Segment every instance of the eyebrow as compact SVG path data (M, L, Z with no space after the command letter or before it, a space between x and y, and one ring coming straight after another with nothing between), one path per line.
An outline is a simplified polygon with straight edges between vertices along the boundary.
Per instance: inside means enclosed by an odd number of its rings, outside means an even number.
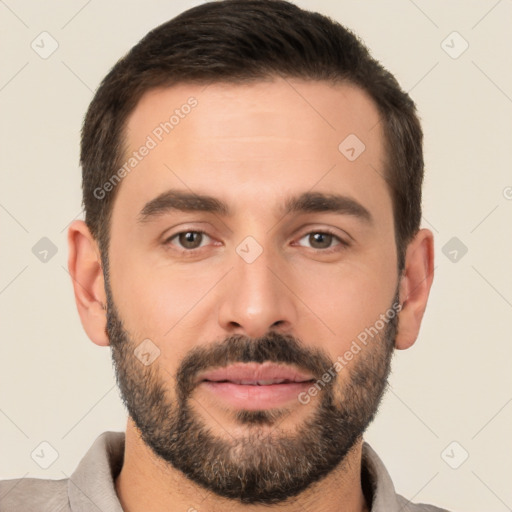
M193 212L206 212L228 217L233 215L228 205L220 200L212 196L172 189L165 192L146 203L139 215L139 223L145 223L172 211ZM293 213L297 214L304 213L318 213L325 212L353 216L369 224L373 224L373 219L368 209L352 198L342 195L317 192L306 192L299 195L286 199L284 206L280 208L280 212L283 216Z
M225 203L211 196L205 195L201 195L183 191L175 190L170 190L163 193L146 203L139 215L139 222L146 222L171 211L187 211L191 212L198 211L214 213L226 216L230 215L229 209Z
M295 197L289 198L286 202L283 211L284 214L295 213L309 213L320 212L333 213L353 216L369 224L373 223L373 219L368 209L354 199L346 196L335 194L329 194L317 192L307 192Z

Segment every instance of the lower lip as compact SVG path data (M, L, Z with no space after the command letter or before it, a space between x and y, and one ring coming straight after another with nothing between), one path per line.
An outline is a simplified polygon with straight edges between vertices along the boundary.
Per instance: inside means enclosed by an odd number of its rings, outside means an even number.
M247 385L237 384L230 382L218 382L204 381L199 385L234 407L250 410L255 410L279 407L293 401L298 401L298 395L312 385L311 381L307 382L301 382L264 385Z

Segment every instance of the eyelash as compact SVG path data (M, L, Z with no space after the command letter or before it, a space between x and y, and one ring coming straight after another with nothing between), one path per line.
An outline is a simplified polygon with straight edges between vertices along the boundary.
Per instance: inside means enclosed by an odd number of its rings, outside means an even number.
M311 250L325 254L329 254L340 251L349 247L350 244L345 240L339 237L335 232L328 229L324 229L316 231L318 230L309 231L299 238L299 241L306 237L313 234L317 234L328 235L332 236L334 240L338 242L337 244L333 246L326 249L320 249L310 248Z
M339 243L326 249L320 249L310 248L311 250L325 254L330 254L344 249L350 246L350 243L342 239L332 231L328 229L321 230L315 230L307 232L298 239L299 241L308 236L314 234L330 235ZM174 245L170 242L184 233L194 233L203 235L209 238L211 238L205 231L199 230L185 230L176 233L166 239L163 244L165 246ZM204 247L189 249L175 247L182 255L195 255L195 253Z
M169 237L164 241L163 245L167 247L171 245L171 241L176 238L177 238L182 234L190 233L194 233L204 235L210 238L208 234L204 231L200 230L194 230L186 230L178 232ZM203 248L203 247L192 249L186 249L181 247L175 247L175 249L184 255L193 255L199 250Z

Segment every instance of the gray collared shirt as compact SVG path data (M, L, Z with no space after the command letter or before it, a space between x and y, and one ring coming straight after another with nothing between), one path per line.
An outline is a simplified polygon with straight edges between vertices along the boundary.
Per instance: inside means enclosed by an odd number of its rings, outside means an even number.
M50 480L27 478L0 481L0 512L123 512L115 488L115 479L122 467L124 453L125 435L121 432L105 432L98 437L79 464L69 479ZM413 504L396 493L390 477L381 460L368 444L364 442L362 464L366 487L371 495L371 512L447 512L447 510L424 504Z

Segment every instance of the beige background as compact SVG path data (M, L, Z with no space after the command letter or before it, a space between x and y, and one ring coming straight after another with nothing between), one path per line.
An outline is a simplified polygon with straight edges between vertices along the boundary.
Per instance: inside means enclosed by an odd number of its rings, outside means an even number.
M416 101L424 124L427 171L424 206L424 226L433 229L436 239L436 278L420 338L414 349L397 354L390 389L376 421L366 436L386 463L399 492L416 501L437 503L454 510L500 512L512 509L512 392L510 323L512 310L512 205L511 140L512 88L510 0L455 1L301 1L296 3L332 16L358 33ZM79 128L94 90L115 61L152 28L198 2L177 1L127 2L102 1L48 2L6 0L0 2L0 65L1 151L0 223L2 236L0 298L2 337L0 360L0 478L31 477L62 478L70 474L96 436L107 429L124 430L125 416L115 385L109 350L94 346L85 335L78 319L67 269L66 226L81 215L80 174L78 164ZM42 469L30 455L45 440L60 454L48 469ZM31 249L45 236L56 246L57 253L42 263ZM33 40L51 50L50 36L38 36L45 30L58 42L58 49L45 60L30 47ZM467 255L447 244L454 236L467 247ZM470 456L457 470L449 467L460 463L466 451ZM463 49L466 41L470 46L457 58L452 58Z

